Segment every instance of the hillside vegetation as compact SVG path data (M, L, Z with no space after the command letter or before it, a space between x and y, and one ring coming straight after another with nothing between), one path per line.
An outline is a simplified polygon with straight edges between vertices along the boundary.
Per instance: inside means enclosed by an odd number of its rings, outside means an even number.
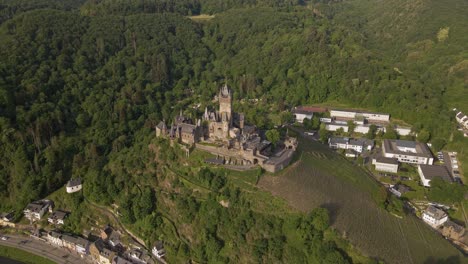
M387 112L413 125L416 132L425 129L431 133L431 139L443 139L448 145L463 151L467 141L454 129L453 106L467 111L467 48L466 5L463 0L406 2L393 0L383 2L358 0L352 1L213 1L209 0L165 1L109 1L105 0L71 1L48 0L34 1L2 0L0 8L0 211L15 210L18 218L27 202L45 197L62 187L71 177L84 179L84 198L102 205L117 205L124 221L148 242L165 238L173 261L186 260L232 262L312 262L326 258L329 263L345 263L354 261L350 248L344 250L339 241L326 239L329 228L316 222L327 217L319 210L307 216L298 212L271 217L271 210L264 210L271 198L258 199L258 204L248 202L262 196L248 183L229 183L224 172L199 170L200 164L187 171L191 164L165 142L154 140L154 126L161 120L170 120L182 109L187 115L198 116L211 101L221 85L226 82L234 89L235 111L244 112L249 123L268 129L287 119L284 111L295 105L333 102L345 105ZM200 23L187 18L202 13L215 14L214 18ZM73 217L68 230L80 232L79 217ZM227 198L234 206L226 210L217 202ZM259 99L251 103L240 103L240 99ZM81 197L71 207L79 211ZM287 210L283 204L277 204L273 210Z

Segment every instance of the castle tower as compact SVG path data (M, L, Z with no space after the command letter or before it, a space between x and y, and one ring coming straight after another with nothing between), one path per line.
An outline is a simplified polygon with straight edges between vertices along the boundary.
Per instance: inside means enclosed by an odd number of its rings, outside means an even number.
M226 112L226 117L230 127L232 124L232 93L231 91L226 84L220 89L219 96L219 111L221 118Z

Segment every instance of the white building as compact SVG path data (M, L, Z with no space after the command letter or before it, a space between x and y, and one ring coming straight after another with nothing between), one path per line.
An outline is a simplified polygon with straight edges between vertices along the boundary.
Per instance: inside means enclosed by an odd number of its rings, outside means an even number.
M418 142L402 140L392 140L386 139L383 141L382 148L383 156L389 158L396 158L400 162L404 163L419 164L427 164L432 165L434 160L431 152L426 144Z
M397 173L398 171L399 164L397 159L393 158L379 157L377 158L372 160L372 164L375 165L375 169L378 171L388 172L393 173Z
M374 145L374 142L371 140L361 138L357 139L349 138L335 137L331 137L333 138L329 138L329 147L333 149L338 149L353 150L359 153L361 153L364 151L371 151Z
M43 215L48 211L46 210L52 211L53 203L52 201L48 200L39 200L41 201L36 201L31 203L27 205L23 212L26 218L31 221L36 221L41 219Z
M163 258L165 255L166 254L163 243L162 241L157 241L153 247L152 249L152 253L155 257L159 258Z
M344 132L348 132L348 126L345 124L329 123L328 122L325 126L325 129L328 131L336 131L342 127Z
M66 188L67 193L72 193L80 191L82 188L82 186L81 179L77 178L79 179L72 179L67 183Z
M427 223L433 227L437 227L441 225L446 222L448 218L447 214L443 211L431 205L423 212L422 217L423 221Z
M306 110L302 108L298 108L296 107L292 112L294 117L296 121L296 122L303 123L305 118L311 120L313 117L313 112L311 111Z
M336 110L330 110L330 116L336 118L354 119L358 119L363 118L370 122L373 122L388 123L390 119L390 115L389 114L381 113L377 113L367 112L352 110L338 110L334 109Z
M431 165L427 165L421 164L422 165L418 165L418 171L422 184L426 187L431 187L430 183L434 178L438 177L446 181L451 182L452 180L448 171L446 167L444 166Z
M468 129L468 116L464 114L461 111L456 114L456 119L459 124L466 129Z
M63 247L63 245L62 234L58 232L54 231L50 231L47 235L46 240L51 244L58 247Z
M395 126L395 130L399 135L404 136L410 135L412 133L411 128L407 127Z
M63 211L59 210L55 210L48 218L48 222L52 224L63 225L64 223L65 218L68 216L68 212Z

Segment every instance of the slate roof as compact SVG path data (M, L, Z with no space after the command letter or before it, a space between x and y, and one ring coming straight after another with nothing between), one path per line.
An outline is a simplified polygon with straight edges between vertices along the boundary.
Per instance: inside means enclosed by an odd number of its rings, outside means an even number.
M424 176L424 178L433 180L435 177L439 177L446 181L447 181L451 182L452 180L448 171L446 167L445 166L431 165L427 165L421 164L419 166Z
M416 148L416 142L412 141L404 140L396 140L395 142L398 147L415 148Z
M81 185L81 179L79 178L74 178L76 179L72 179L68 181L67 186L68 187L73 187Z
M437 220L439 220L447 216L447 215L444 211L437 208L431 205L426 209L424 213L428 215Z
M157 128L161 129L162 130L167 129L167 128L166 124L162 121L161 120L157 126Z
M69 213L64 211L58 210L54 211L49 217L50 219L57 220L61 220L65 219L68 214Z
M399 141L401 146L406 143L401 143L401 140L384 139L383 144L383 149L384 147L386 153L405 155L411 156L422 157L431 158L433 157L431 152L428 148L426 144L418 142L414 142L415 144L416 153L410 152L406 152L400 151L397 147L397 142ZM413 145L411 144L407 144L409 146Z

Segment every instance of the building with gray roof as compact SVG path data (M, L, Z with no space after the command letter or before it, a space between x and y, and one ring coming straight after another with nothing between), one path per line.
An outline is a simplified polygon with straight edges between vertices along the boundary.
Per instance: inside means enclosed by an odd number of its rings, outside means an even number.
M382 145L382 152L384 157L389 158L396 158L400 162L404 163L417 164L427 164L432 165L434 160L433 156L430 150L426 144L418 142L402 140L396 140L384 139Z
M450 182L452 182L452 179L446 167L444 166L432 165L428 165L420 164L422 165L418 165L418 171L421 181L424 186L429 187L431 186L430 183L434 178L440 178L445 181Z

